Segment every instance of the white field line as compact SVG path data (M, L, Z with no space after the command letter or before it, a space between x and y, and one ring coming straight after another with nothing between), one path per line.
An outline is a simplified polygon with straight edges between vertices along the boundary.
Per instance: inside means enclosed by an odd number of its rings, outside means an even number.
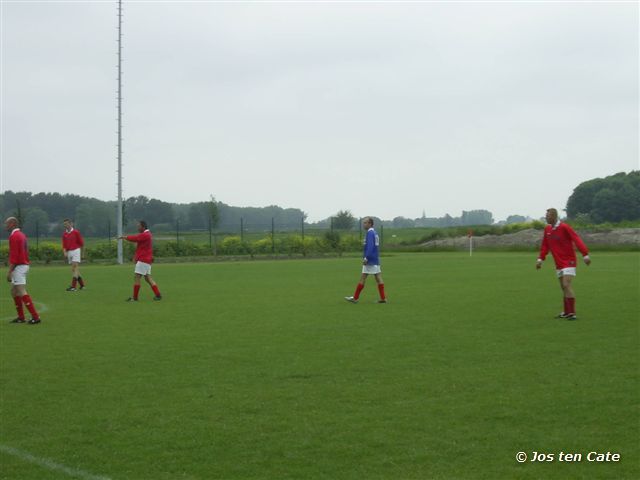
M72 477L84 480L110 480L109 477L101 476L92 474L79 469L69 467L56 463L51 460L42 457L38 457L17 449L4 445L0 445L0 452L2 452L19 458L24 461L38 465L48 470L60 472L64 473Z
M47 312L49 309L47 305L41 302L34 302L34 305L35 303L38 314L40 314L44 312ZM17 317L13 316L9 316L11 317L4 317L0 318L0 322L2 322L12 320ZM29 314L28 313L25 308L25 313ZM12 308L16 308L13 306L12 304Z

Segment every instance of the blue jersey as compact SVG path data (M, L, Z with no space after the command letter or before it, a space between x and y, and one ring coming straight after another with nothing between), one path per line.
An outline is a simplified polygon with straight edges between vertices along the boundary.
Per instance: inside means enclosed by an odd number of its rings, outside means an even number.
M366 234L364 245L364 256L367 260L367 265L380 265L379 256L379 236L373 228L370 228Z

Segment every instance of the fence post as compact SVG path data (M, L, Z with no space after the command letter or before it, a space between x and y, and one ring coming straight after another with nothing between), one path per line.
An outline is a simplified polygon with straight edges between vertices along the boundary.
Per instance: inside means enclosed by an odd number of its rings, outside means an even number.
M35 225L36 231L36 254L39 258L39 223L37 220Z
M176 223L176 252L177 256L180 256L180 252L179 241L180 241L179 236L179 221L177 218Z
M210 216L208 220L209 238L209 242L210 252L212 249L212 227L211 220Z
M274 217L272 217L271 227L272 239L272 255L275 254L275 232L274 221Z
M301 222L301 233L302 239L304 242L304 237L305 233L304 228L304 217L302 217Z
M381 223L380 228L380 243L381 247L383 245L384 233L384 227Z
M241 242L245 241L244 240L244 226L243 217L241 217L240 222L240 232Z

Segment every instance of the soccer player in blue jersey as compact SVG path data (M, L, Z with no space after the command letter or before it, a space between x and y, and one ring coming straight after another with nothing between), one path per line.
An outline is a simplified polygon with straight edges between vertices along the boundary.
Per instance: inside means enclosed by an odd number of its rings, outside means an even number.
M352 303L357 303L361 293L365 286L366 279L368 275L374 275L376 280L380 296L378 303L387 303L384 287L384 283L382 278L379 257L379 237L373 227L375 221L370 217L366 217L363 221L363 226L366 231L366 235L364 245L364 250L362 274L353 296L345 297L345 300Z

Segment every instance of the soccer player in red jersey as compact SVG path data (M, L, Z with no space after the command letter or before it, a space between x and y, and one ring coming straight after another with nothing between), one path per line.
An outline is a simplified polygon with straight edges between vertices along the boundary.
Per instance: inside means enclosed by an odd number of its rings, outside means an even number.
M151 276L151 266L153 258L152 235L145 221L141 220L138 223L138 235L131 235L118 238L137 243L134 259L136 262L134 279L133 296L127 299L127 301L138 301L138 297L141 284L141 277L144 277L146 282L150 285L155 295L153 299L157 301L161 300L162 296L156 283Z
M576 320L575 297L572 285L572 280L576 274L577 261L574 246L580 251L587 266L591 263L588 250L585 244L573 229L565 223L559 222L557 209L551 208L546 211L546 220L548 224L545 228L541 245L540 253L536 263L536 268L540 269L547 253L551 252L555 262L557 275L563 292L564 309L556 318L565 318L569 320Z
M18 220L14 217L10 217L5 220L5 229L10 232L9 239L9 270L7 274L7 281L12 283L11 294L13 298L18 316L10 323L25 323L24 308L26 306L32 317L28 323L31 324L39 324L41 320L29 295L26 289L27 277L29 269L29 262L27 238L18 226Z
M78 284L80 285L80 289L83 289L85 285L84 281L80 275L79 266L81 259L82 248L84 245L84 241L80 232L74 228L73 222L69 219L64 219L63 224L65 229L62 236L62 244L64 256L67 258L72 270L72 281L71 286L67 288L67 291L75 291Z

